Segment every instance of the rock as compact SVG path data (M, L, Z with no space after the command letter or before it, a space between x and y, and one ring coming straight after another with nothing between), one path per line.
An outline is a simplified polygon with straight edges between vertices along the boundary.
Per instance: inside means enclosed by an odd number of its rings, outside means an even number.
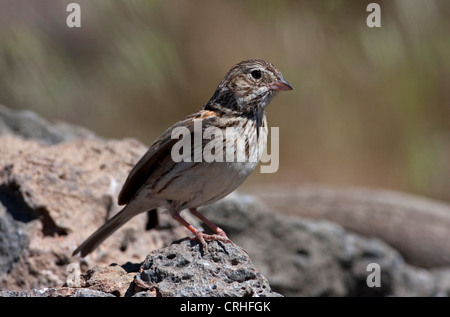
M0 106L0 181L0 283L2 291L0 296L53 297L62 296L134 296L134 277L137 272L125 271L126 267L136 269L136 265L115 266L104 266L112 262L142 261L149 250L156 249L163 255L166 251L173 255L174 250L159 249L185 236L188 231L170 219L167 214L159 214L158 229L147 231L147 227L154 227L154 218L149 225L145 214L137 216L103 244L98 250L85 259L69 257L73 249L119 209L115 202L119 190L129 171L147 148L135 140L104 140L75 127L59 123L51 123L30 112L15 112ZM236 282L229 282L227 295L250 294L272 295L266 279L253 267L249 258L239 249L227 247L228 251L243 263L235 266L242 268ZM84 271L88 267L94 267L79 275L78 284L68 283L73 272L69 269L74 265ZM155 296L152 292L141 288L136 296ZM216 260L227 261L224 253L218 250ZM199 250L192 247L191 262L200 261L194 254ZM243 279L240 288L233 292L231 287L239 282L239 278ZM220 266L215 261L209 265ZM200 263L209 263L205 258ZM210 280L201 282L206 285ZM170 248L178 248L182 244Z
M433 268L450 265L450 245L447 240L450 235L450 204L423 197L381 189L349 188L336 188L328 186L318 185L286 186L265 185L254 187L249 192L256 196L266 205L280 212L305 218L319 220L327 220L337 223L347 230L368 237L375 237L385 242L400 252L408 263L425 268Z
M145 146L135 140L107 141L96 139L83 139L48 145L10 135L2 135L0 139L0 224L2 228L0 232L0 262L0 287L11 290L53 287L64 284L67 275L66 268L69 263L74 262L84 263L84 267L115 262L124 263L128 261L141 262L150 250L169 245L172 241L186 236L187 230L175 222L164 220L169 216L162 214L160 218L162 224L167 223L158 230L146 230L147 217L145 213L137 216L107 240L87 259L71 258L72 250L120 209L116 202L118 192L129 171L145 150Z
M256 197L234 193L217 203L200 209L203 214L222 228L235 243L243 247L261 271L268 279L273 290L286 296L433 296L448 292L448 285L439 285L437 277L434 273L408 265L399 253L378 239L365 238L346 232L342 227L327 221L306 220L296 217L277 214L257 201ZM371 271L366 271L370 263L378 264L381 270L381 287L368 287L366 280Z
M202 251L199 244L189 240L185 240L166 248L153 251L147 256L136 278L135 282L138 288L148 290L157 296L166 297L212 297L225 296L240 297L281 296L272 291L266 278L257 270L244 249L228 243L223 244L215 241L208 243L206 252Z
M132 282L135 274L131 273L127 273L123 268L117 265L113 265L106 267L100 267L96 266L92 269L89 270L82 276L79 287L88 288L92 290L100 291L106 293L112 294L119 297L124 297Z
M0 291L0 297L115 297L114 295L107 293L95 290L90 289L60 288L45 288L43 289L35 289L24 291Z
M206 216L221 226L235 243L245 249L250 257L239 247L213 242L208 245L209 253L201 254L197 245L186 241L173 245L172 241L183 238L190 233L164 213L159 213L157 222L154 213L149 218L144 214L135 217L86 258L71 257L72 250L119 209L116 202L118 192L129 171L147 148L136 140L104 140L80 128L47 121L30 112L15 112L0 106L0 154L0 290L0 296L52 297L57 296L138 296L142 297L199 295L222 296L275 296L275 292L291 296L448 296L450 292L450 271L447 266L434 270L425 270L409 265L398 252L378 239L363 237L348 232L339 225L318 219L307 219L279 214L259 202L261 198L235 193L220 202L200 209ZM378 264L381 271L381 287L367 287L368 267L371 263ZM79 285L69 285L73 265L80 268ZM390 211L387 199L384 214L395 213L399 210L394 205ZM139 274L135 263L141 263L151 250ZM366 219L359 224L371 228L370 218L355 218ZM431 220L415 217L417 225ZM405 210L400 210L399 215L404 219ZM336 204L336 210L342 210L342 204ZM402 245L415 246L409 240ZM439 229L438 218L432 218ZM354 221L350 212L348 222ZM320 206L319 197L314 206ZM108 265L113 262L126 265ZM198 226L192 218L188 221ZM361 202L358 208L366 208Z
M40 141L38 142L49 145L56 144L62 142L83 138L84 139L100 139L94 133L86 129L63 122L50 122L37 115L36 113L27 110L19 111L10 109L0 104L0 135L9 134L20 136L24 138Z
M24 291L0 291L0 297L106 297L110 296L125 297L133 296L142 297L229 296L237 297L250 296L265 297L282 296L279 294L272 292L267 280L253 264L245 251L236 245L213 242L208 244L207 254L200 250L199 245L187 239L171 246L153 251L145 259L138 272L126 272L122 267L115 265L104 267L95 267L79 277L78 285L70 285L70 287L35 289Z
M1 204L0 206L0 274L9 272L12 268L14 264L18 261L22 252L26 247L28 243L28 238L24 233L24 229L20 222L16 222Z
M444 296L449 297L450 295L450 268L446 268L440 269L436 269L431 271L433 274L435 278L436 282L436 295L441 297Z
M116 297L112 294L106 293L101 291L89 289L79 289L81 290L77 290L72 296L69 297Z

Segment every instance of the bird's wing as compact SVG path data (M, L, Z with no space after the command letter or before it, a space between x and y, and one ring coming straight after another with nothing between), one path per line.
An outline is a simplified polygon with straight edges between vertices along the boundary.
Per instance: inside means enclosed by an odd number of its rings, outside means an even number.
M200 119L203 123L203 129L208 125L207 123L215 119L214 111L205 110L201 110L189 116L183 120L178 122L165 131L151 146L130 172L119 194L118 199L119 205L123 205L128 203L138 191L143 184L150 178L155 170L160 166L161 162L164 162L168 155L171 155L171 150L174 144L180 140L171 138L172 132L176 127L187 127L192 134L194 127L194 119Z

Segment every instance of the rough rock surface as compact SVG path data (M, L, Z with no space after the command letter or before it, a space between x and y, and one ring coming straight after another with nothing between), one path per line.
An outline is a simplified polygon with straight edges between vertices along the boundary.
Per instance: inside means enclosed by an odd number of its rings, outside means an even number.
M81 276L78 287L87 288L121 297L124 297L127 293L134 278L135 273L125 271L125 269L118 265L109 265L111 266L103 267L95 266L94 268L89 270ZM77 286L76 280L73 286Z
M197 246L183 243L164 248L191 234L164 213L159 213L158 225L153 230L155 220L144 213L134 218L86 258L70 257L74 248L120 208L116 204L117 194L130 169L147 147L134 140L104 140L83 129L59 123L51 123L30 112L15 112L0 106L0 284L1 296L129 296L180 295L189 290L177 288L173 281L186 286L188 282L206 287L192 290L193 294L213 294L212 286L208 289L206 280L213 281L216 271L208 271L202 261L208 260L211 268L223 264L234 269L232 256L243 260L239 264L250 265L241 249L215 243L209 244L213 251L200 257ZM450 271L448 267L425 270L409 265L398 252L378 239L366 238L350 233L334 223L321 220L309 220L279 214L261 204L257 198L235 193L221 201L201 209L204 214L223 228L234 242L245 249L258 269L230 274L224 281L226 270L217 273L222 279L214 284L228 295L231 287L240 295L264 295L265 280L260 274L266 276L273 291L290 296L433 296L450 294ZM381 288L367 287L367 265L375 262L381 267ZM79 284L70 285L71 265L79 265L81 273ZM197 277L185 272L193 267L207 279L203 282L194 281ZM142 263L150 251L148 260L135 280L138 268L127 262ZM243 281L240 286L234 280ZM114 262L120 265L107 266ZM196 226L200 225L189 219Z
M96 267L73 279L65 287L55 288L37 289L22 291L0 291L0 297L104 297L108 296L127 297L187 297L200 296L265 297L282 296L279 294L272 292L268 281L255 267L244 250L235 245L210 242L205 253L198 243L188 240L184 240L171 246L153 251L148 255L140 267L139 272L127 272L124 267L137 268L137 265L112 265L105 267Z
M246 251L235 245L228 243L212 242L208 243L206 253L199 244L186 240L167 249L155 250L147 256L139 272L136 276L136 286L148 290L158 296L168 297L201 296L236 296L240 297L259 296L280 296L272 292L267 279L255 268Z
M23 291L0 291L0 297L116 297L112 294L86 288L76 289L78 288L68 288L64 287L62 288L53 288L35 289Z
M0 272L7 272L11 270L13 266L19 259L22 252L26 247L28 243L28 238L23 232L21 223L15 221L2 205L0 205Z
M72 258L71 253L83 240L120 209L116 204L118 192L130 169L148 148L136 140L106 141L83 129L61 123L51 123L30 112L16 112L0 106L0 289L16 290L57 287L64 283L68 274L67 267L70 263L80 263L83 271L95 265L107 265L113 262L124 263L128 261L142 262L149 251L169 245L175 240L186 236L187 230L175 222L169 221L169 216L163 213L159 217L159 230L147 230L148 220L146 214L139 215L129 222L86 259Z
M0 261L0 273L8 273L8 277L0 275L0 286L9 289L52 287L63 284L66 274L66 266L74 260L70 258L72 250L119 209L115 202L118 191L129 170L145 149L144 145L132 140L117 141L77 140L49 146L14 136L0 136L1 151L0 160L0 203L8 212L0 211L9 217L2 217L2 222L7 223L14 219L14 224L0 234L8 237L17 236L14 240L7 238L0 248L8 248L7 256ZM164 230L146 231L146 214L141 214L128 223L110 239L105 242L89 259L88 266L95 264L108 264L112 262L141 261L150 250L170 244L172 240L186 236L185 229L170 221ZM13 251L11 243L17 246ZM12 228L18 229L15 233ZM25 247L25 239L28 243Z
M287 296L433 296L450 294L450 270L429 271L408 265L399 253L380 240L364 238L346 231L342 227L327 221L307 220L292 216L282 215L274 212L262 204L253 196L234 193L217 203L200 209L204 215L225 230L233 241L245 249L261 271L268 279L273 290ZM366 280L371 271L366 271L370 263L379 264L381 271L381 287L368 287Z
M0 104L0 135L11 134L21 136L24 138L35 140L48 145L56 144L62 142L83 138L84 139L101 139L90 131L81 127L61 122L49 122L30 110L14 111Z
M385 190L358 188L337 188L321 185L303 185L301 186L262 186L254 187L251 193L257 196L263 203L272 208L283 213L311 219L327 220L337 223L349 231L368 237L376 237L381 239L401 253L408 263L427 268L432 268L450 265L450 244L448 240L450 233L450 205L433 199Z

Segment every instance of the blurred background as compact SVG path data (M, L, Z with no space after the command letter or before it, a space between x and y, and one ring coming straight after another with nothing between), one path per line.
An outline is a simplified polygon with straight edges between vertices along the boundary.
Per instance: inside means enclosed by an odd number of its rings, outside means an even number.
M244 59L255 58L266 59L278 67L296 90L278 95L267 110L269 125L280 127L280 164L278 172L271 174L254 173L244 186L260 183L322 183L340 186L362 186L392 189L450 201L450 0L345 1L333 0L293 1L181 1L137 1L73 1L81 5L81 28L69 28L66 24L68 1L42 0L0 0L0 103L10 108L32 110L50 120L61 120L86 127L104 137L113 138L134 137L149 145L169 126L205 104L222 78L232 65ZM368 28L366 7L371 1L381 5L381 28Z

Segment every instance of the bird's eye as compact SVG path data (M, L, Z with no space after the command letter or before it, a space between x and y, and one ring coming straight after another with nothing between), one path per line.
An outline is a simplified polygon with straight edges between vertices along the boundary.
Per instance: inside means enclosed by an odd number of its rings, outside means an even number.
M257 70L253 70L251 73L251 76L255 79L260 79L262 75L260 70L259 69L255 69Z

